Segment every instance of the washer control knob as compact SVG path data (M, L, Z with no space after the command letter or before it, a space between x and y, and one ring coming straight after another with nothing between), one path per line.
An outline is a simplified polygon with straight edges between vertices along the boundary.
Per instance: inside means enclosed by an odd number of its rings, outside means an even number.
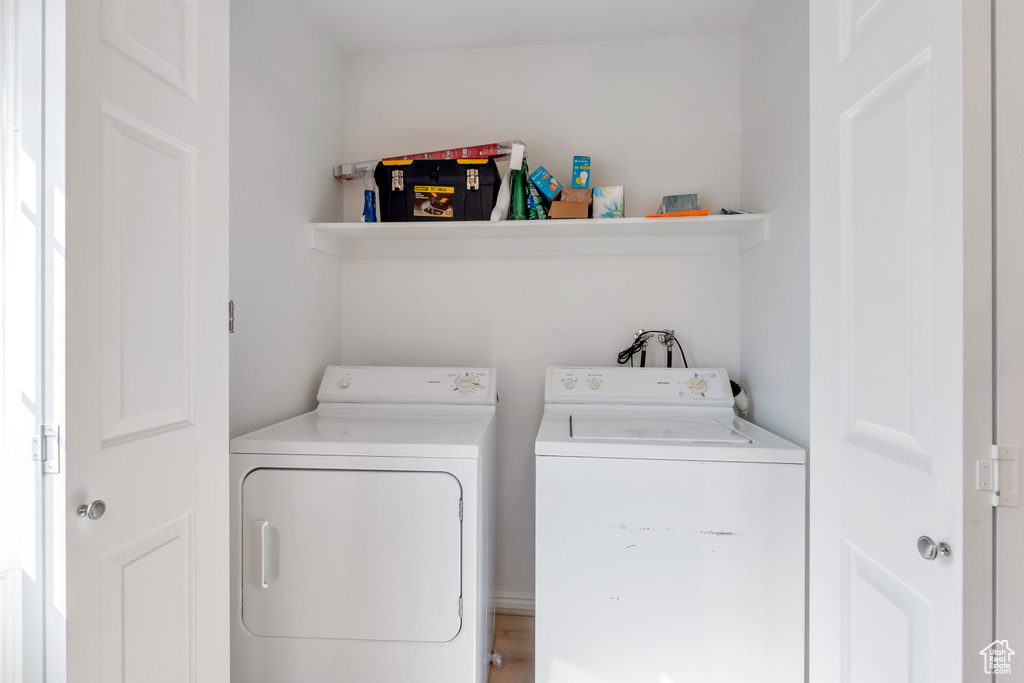
M700 377L693 377L687 380L687 387L692 393L703 394L708 390L709 386L706 380Z
M477 380L473 377L467 374L460 377L456 382L455 386L458 391L464 393L468 393L474 390L478 384Z
M601 386L601 382L596 379L592 379L589 385L591 389L594 390L598 390Z
M343 389L344 389L350 386L350 380L347 378L341 378L339 382L339 387Z
M564 383L565 388L570 390L574 388L576 384L576 381L572 379L566 379Z

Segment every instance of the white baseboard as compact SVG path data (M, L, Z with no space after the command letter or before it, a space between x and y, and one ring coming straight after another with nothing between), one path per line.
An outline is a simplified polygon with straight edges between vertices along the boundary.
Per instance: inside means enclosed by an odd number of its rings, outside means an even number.
M520 616L534 616L535 612L535 602L533 594L503 592L499 592L495 594L495 609L496 613Z

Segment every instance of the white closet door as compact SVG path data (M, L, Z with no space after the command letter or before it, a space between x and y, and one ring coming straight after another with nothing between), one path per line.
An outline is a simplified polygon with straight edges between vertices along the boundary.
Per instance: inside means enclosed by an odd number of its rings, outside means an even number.
M70 683L109 681L217 682L229 680L227 377L228 96L229 22L228 0L74 0L67 2L67 423L68 679ZM103 500L106 513L98 519L76 516L77 507Z
M1024 153L1024 4L1016 0L996 0L995 5L996 143L997 203L997 338L998 444L1024 447L1024 343L1024 270L1020 266L1024 253ZM1024 583L1020 579L1024 561L1024 507L1003 505L997 509L997 612L995 640L1008 640L1011 649L1024 642ZM1017 492L1019 499L1020 475L1019 471L1005 471L1018 477L1015 487L1008 479L1004 484L1007 493ZM1024 664L1017 664L1018 671L1024 671Z
M438 472L260 469L246 476L242 490L243 624L256 636L399 641L446 642L458 635L461 627L461 485L451 474Z
M989 19L988 3L953 0L818 0L811 1L811 280L810 609L810 681L901 681L931 683L983 680L986 676L980 650L991 642L991 513L988 495L974 491L974 462L987 457L991 426L991 228ZM949 554L925 560L917 545L921 536L949 545Z

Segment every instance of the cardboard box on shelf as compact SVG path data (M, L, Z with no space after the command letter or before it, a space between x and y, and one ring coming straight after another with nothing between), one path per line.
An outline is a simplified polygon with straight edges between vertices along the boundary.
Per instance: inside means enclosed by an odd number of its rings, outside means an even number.
M590 205L592 202L592 193L590 189L576 188L563 188L560 198L560 201L567 202L581 202Z
M624 190L623 186L606 186L592 188L593 200L593 218L621 218L625 217L624 205Z
M589 217L589 204L578 201L554 201L551 205L548 214L550 219L584 219Z

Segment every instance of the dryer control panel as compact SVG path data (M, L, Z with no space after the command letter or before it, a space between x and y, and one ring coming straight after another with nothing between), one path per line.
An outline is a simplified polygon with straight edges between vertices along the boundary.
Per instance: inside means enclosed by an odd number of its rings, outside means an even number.
M665 405L707 407L732 407L734 403L728 375L724 368L654 368L557 366L546 369L545 403L644 405Z
M339 366L327 366L317 397L320 403L369 403L495 405L496 401L496 368L458 368Z

